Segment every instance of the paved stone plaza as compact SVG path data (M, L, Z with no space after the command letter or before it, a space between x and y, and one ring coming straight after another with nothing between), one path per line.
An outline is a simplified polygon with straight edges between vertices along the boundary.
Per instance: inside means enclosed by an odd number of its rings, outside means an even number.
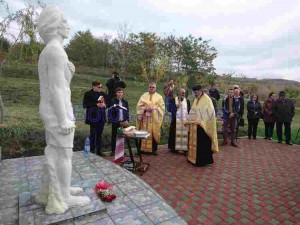
M198 168L187 162L185 155L170 153L165 149L161 149L158 156L144 156L144 160L151 164L149 170L141 177L157 191L176 211L189 225L203 224L207 225L212 224L292 224L300 224L300 145L289 146L285 144L278 144L276 141L239 139L238 143L241 147L237 148L229 146L219 148L221 153L214 155L215 163L202 168Z
M147 155L142 158L151 164L148 171L141 177L157 191L176 211L181 217L191 225L230 224L264 224L300 224L300 145L289 146L285 144L278 144L276 141L239 139L239 148L228 146L220 148L219 154L214 155L215 163L211 165L201 168L196 167L186 161L186 157L182 154L175 154L167 151L165 147L160 149L158 156L151 156Z
M239 139L239 149L229 146L221 147L221 153L214 156L215 163L202 168L198 168L187 162L185 155L170 153L163 147L159 148L158 156L144 155L143 160L151 164L148 170L142 177L136 176L109 162L113 157L102 158L91 154L90 161L84 159L82 152L74 152L72 184L85 187L86 194L93 196L93 187L98 180L103 178L109 182L116 184L115 191L118 197L113 203L106 203L107 212L96 214L63 224L182 224L186 224L178 215L190 224L300 224L300 146L290 146L260 139L256 140ZM39 185L39 172L43 161L43 157L26 158L6 160L2 161L0 173L0 224L18 224L18 193L30 192L35 193ZM41 209L35 209L35 219L39 220L41 213ZM87 209L75 210L78 215L85 213ZM140 178L150 185L145 184ZM159 197L162 196L166 203ZM72 216L75 211L71 210Z
M40 179L44 156L3 160L0 165L0 224L8 225L13 224L18 224L23 225L28 224L32 225L51 224L79 225L83 224L114 225L122 224L126 225L131 224L160 224L164 225L169 224L187 224L177 214L150 186L133 174L118 166L102 158L92 154L89 159L85 159L82 152L75 152L73 158L72 185L83 187L85 194L91 197L93 203L88 206L70 209L65 214L48 216L44 212L43 208L31 202L31 195L33 195L38 191L40 184ZM112 203L102 203L96 196L93 190L96 183L102 179L115 185L113 190L117 197Z

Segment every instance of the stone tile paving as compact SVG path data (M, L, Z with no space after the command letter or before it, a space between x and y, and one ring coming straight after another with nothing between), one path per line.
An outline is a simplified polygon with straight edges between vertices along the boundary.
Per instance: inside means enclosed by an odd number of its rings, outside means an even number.
M58 224L71 225L97 224L101 225L130 224L186 224L170 206L166 204L156 191L142 180L133 174L114 164L102 158L92 154L88 159L84 157L82 152L76 152L73 156L72 186L83 186L85 195L87 195L93 200L93 204L84 207L72 208L63 215L56 215L46 216L42 207L32 203L31 196L38 191L40 184L40 179L44 158L43 156L5 160L0 162L0 224L6 225L15 224L41 224L46 223L51 224L57 224L60 220L64 220ZM116 185L113 190L118 197L111 203L103 203L98 199L93 190L94 186L101 178ZM98 212L105 205L107 212ZM73 217L79 217L74 222ZM84 215L95 212L94 214Z
M256 140L240 139L238 149L230 146L221 147L219 154L214 155L215 164L201 168L195 167L186 161L186 157L181 154L168 152L165 148L160 148L158 156L144 155L143 160L151 164L148 170L141 178L157 191L189 225L199 224L300 224L300 145L291 146L261 139ZM147 207L152 206L160 210L165 206L150 199L152 195L142 194L148 198L140 201L141 192L146 192L137 190L133 197L129 192L128 197L138 206L143 200L150 204L139 208L154 221L159 221L155 214L147 213ZM161 218L169 218L164 213L169 210L168 206L163 213L159 210ZM161 224L175 224L175 218ZM134 215L139 216L138 211ZM117 219L113 217L114 222Z

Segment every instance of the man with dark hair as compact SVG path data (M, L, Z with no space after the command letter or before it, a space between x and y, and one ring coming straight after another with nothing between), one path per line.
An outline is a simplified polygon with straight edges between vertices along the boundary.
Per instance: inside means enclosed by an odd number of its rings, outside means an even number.
M236 133L237 123L237 119L239 116L240 109L240 105L238 101L235 101L234 96L234 91L233 89L229 89L227 98L222 102L223 118L223 124L224 128L223 135L223 145L227 145L228 133L228 128L230 129L231 137L231 145L235 147L238 147L236 143Z
M279 94L279 98L273 103L272 108L272 112L275 118L276 123L276 127L278 139L278 143L282 143L282 129L283 123L285 130L286 144L291 145L292 145L291 140L291 123L293 118L295 114L295 107L293 103L289 98L288 100L285 96L285 92L280 90Z
M219 152L217 135L216 122L215 111L211 100L209 96L203 93L202 87L201 85L197 85L192 88L196 98L193 103L193 104L186 121L184 124L189 127L189 142L188 161L192 163L197 166L203 166L214 163L213 157L213 153Z
M102 91L102 84L98 81L94 81L92 84L92 89L84 94L83 103L83 107L86 108L86 118L85 123L90 125L90 146L91 152L98 154L96 155L105 156L101 151L102 143L102 135L104 126L106 122L106 115L105 111L108 104L110 100L107 94Z
M115 93L116 88L120 87L124 89L125 87L126 89L126 85L124 81L123 82L119 76L118 72L114 71L112 74L112 78L107 81L106 85L108 90L108 94L110 98L111 99L115 97L116 97L116 91Z
M210 87L209 92L210 96L214 98L215 99L217 100L215 101L219 101L220 97L220 95L219 91L215 88L215 84L213 84L215 83L211 84L211 89Z
M122 126L122 124L128 123L129 119L129 109L128 102L123 98L124 94L124 89L119 87L116 90L116 97L112 99L108 113L108 118L112 125L111 142L111 151L110 155L112 156L115 154L116 142L117 133L117 129Z

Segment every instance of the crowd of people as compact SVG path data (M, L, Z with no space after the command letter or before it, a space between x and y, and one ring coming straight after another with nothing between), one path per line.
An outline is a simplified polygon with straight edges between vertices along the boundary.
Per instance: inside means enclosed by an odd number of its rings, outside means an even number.
M291 139L291 123L295 113L295 107L292 101L286 97L285 91L280 91L278 99L276 99L276 94L273 92L269 94L269 97L262 105L257 94L252 95L246 105L248 125L248 139L256 140L257 136L257 129L260 119L262 119L265 125L265 139L272 140L274 127L276 122L276 128L278 143L283 143L282 130L283 124L285 128L285 143L292 146ZM223 145L227 145L228 133L230 134L231 145L238 147L236 142L239 126L244 126L244 121L243 117L244 113L244 97L239 87L235 86L234 88L228 90L228 95L222 103L223 119L223 139L224 137Z
M183 88L179 88L175 97L175 86L173 80L171 80L165 84L163 91L164 99L156 90L156 82L149 83L148 90L139 98L136 108L136 126L137 130L141 130L148 131L150 135L147 139L142 140L140 148L143 153L149 153L157 155L157 148L160 141L161 131L165 109L169 112L171 119L168 142L168 148L171 152L180 151L184 153L189 161L197 166L203 166L213 163L213 153L219 151L218 147L217 128L216 124L218 117L222 117L223 145L227 145L230 139L231 146L238 147L237 140L238 132L240 126L244 126L244 110L245 106L244 94L239 87L236 85L228 89L227 95L222 101L222 112L219 114L218 106L221 96L219 92L213 84L210 89L205 89L200 85L196 85L192 88L194 99L192 103L188 98L187 90ZM104 155L101 148L102 142L102 136L104 125L108 120L111 124L111 157L115 154L117 131L118 127L124 127L128 126L129 120L129 108L128 103L124 98L124 89L126 85L119 76L117 72L114 72L111 79L106 82L108 93L102 91L103 85L98 81L92 82L92 89L84 94L83 107L87 109L86 114L86 122L90 127L90 135L91 151L101 156ZM291 122L295 112L295 108L292 101L286 98L284 91L280 91L278 100L275 93L270 93L269 97L262 106L256 94L252 95L250 99L246 104L248 125L248 138L256 140L259 120L263 119L265 126L265 139L272 140L275 123L279 143L282 143L282 127L285 127L285 143L291 145Z

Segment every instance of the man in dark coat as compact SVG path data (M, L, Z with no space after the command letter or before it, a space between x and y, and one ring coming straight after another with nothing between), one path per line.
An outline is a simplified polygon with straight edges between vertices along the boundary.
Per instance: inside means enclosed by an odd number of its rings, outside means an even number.
M212 84L210 90L209 88L209 92L210 96L214 98L215 99L217 100L215 101L219 101L220 97L220 95L219 91L215 88L215 84Z
M218 111L217 100L213 97L212 97L207 89L202 90L205 92L203 93L205 93L209 96L212 101L216 114L217 116Z
M104 126L106 122L106 114L105 110L110 101L108 95L102 91L102 84L98 81L94 81L92 84L92 89L84 94L83 103L83 107L86 108L86 118L85 123L90 125L90 146L91 152L98 154L96 155L105 156L101 151L102 143L102 135Z
M124 89L125 87L126 89L126 85L124 81L122 81L117 72L113 72L112 77L112 78L107 81L106 85L108 90L108 94L110 98L111 99L115 97L116 97L116 91L115 93L116 88L120 87Z
M121 125L123 123L128 123L129 119L129 108L128 103L123 97L124 93L124 89L119 87L116 90L116 97L111 100L110 107L108 113L108 118L112 125L111 142L111 154L109 155L113 156L115 153L116 144L117 130Z
M285 130L286 144L291 145L292 145L291 140L291 123L295 113L295 107L293 103L289 98L288 100L285 96L285 92L284 91L280 91L279 93L279 97L273 104L272 108L272 112L275 118L276 123L276 127L278 139L278 143L282 143L282 127L284 123Z

